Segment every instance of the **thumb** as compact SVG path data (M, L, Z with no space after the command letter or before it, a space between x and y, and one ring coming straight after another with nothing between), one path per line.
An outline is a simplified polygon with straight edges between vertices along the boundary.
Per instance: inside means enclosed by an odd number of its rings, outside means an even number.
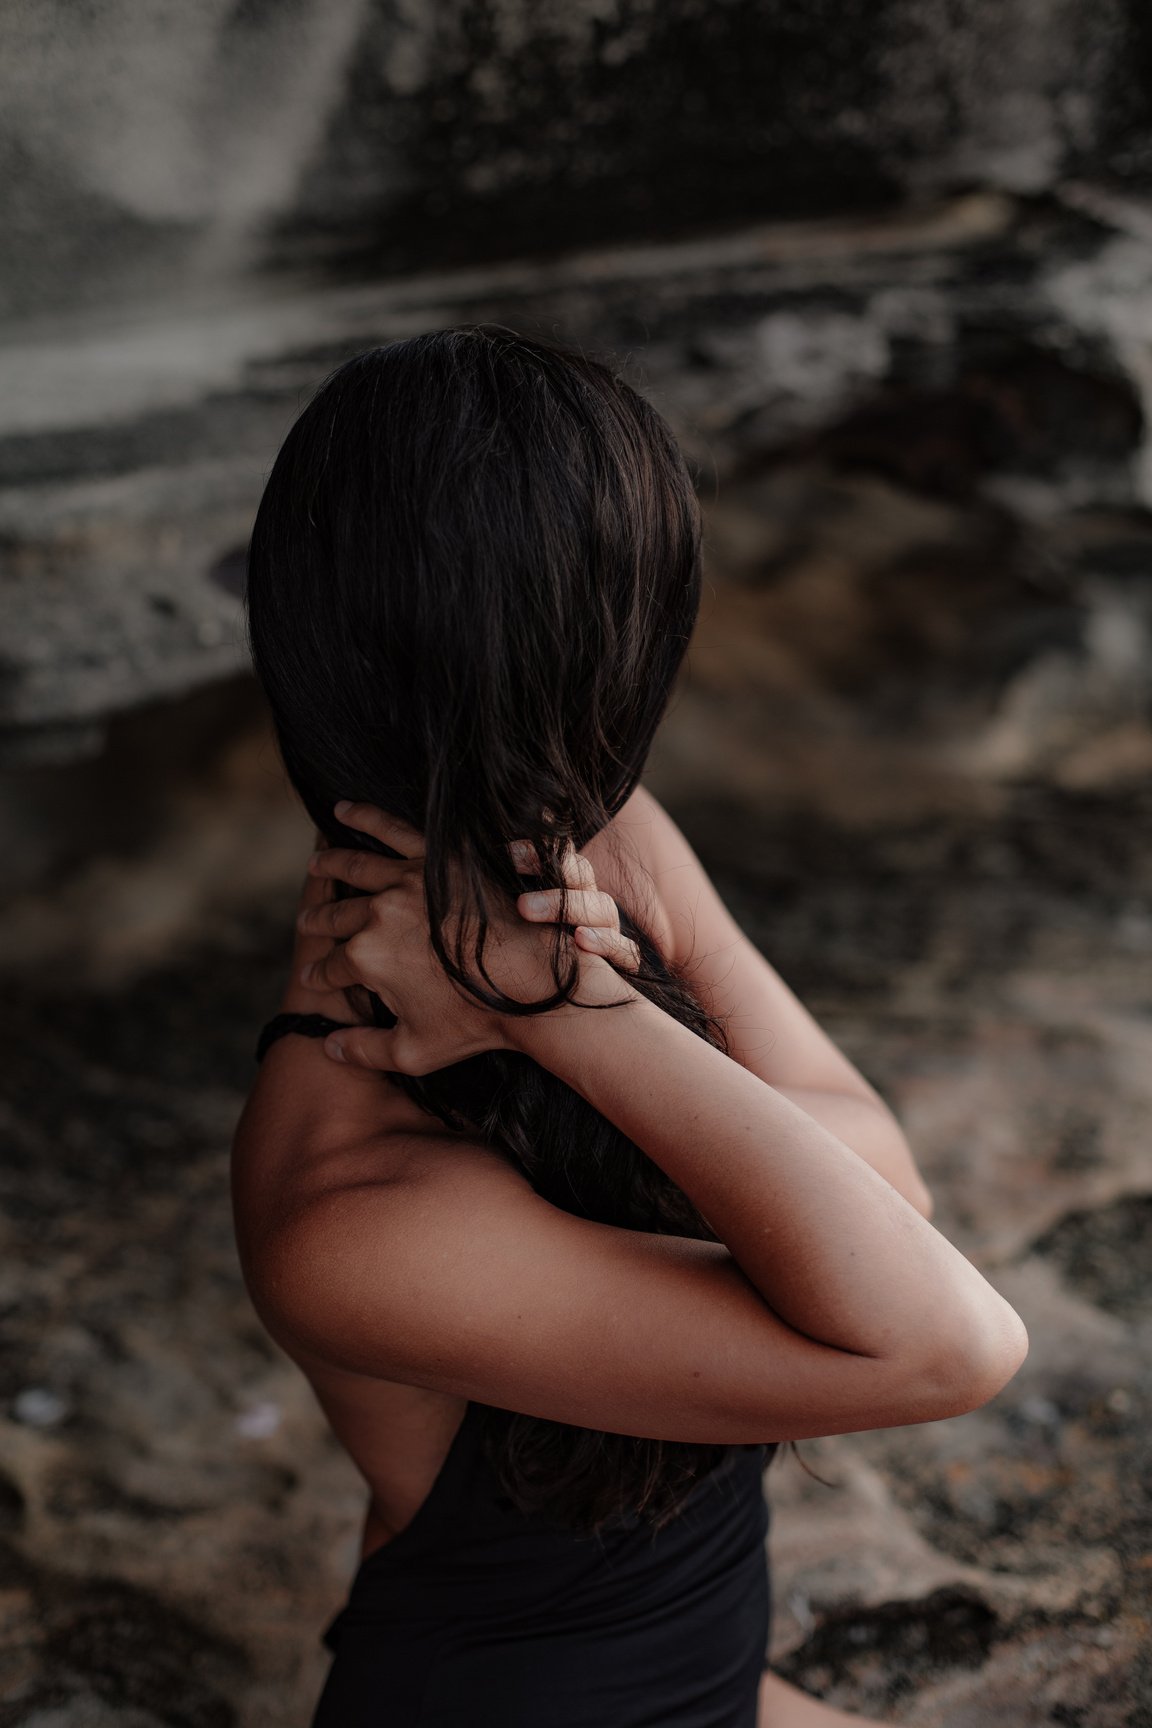
M392 1048L393 1036L391 1032L369 1027L352 1027L327 1036L323 1046L326 1055L332 1060L374 1071L396 1071L396 1062Z

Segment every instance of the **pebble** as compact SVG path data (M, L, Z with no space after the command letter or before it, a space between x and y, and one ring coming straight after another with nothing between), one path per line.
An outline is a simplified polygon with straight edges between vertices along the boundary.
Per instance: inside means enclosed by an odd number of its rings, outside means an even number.
M1018 1408L1019 1415L1026 1421L1037 1426L1059 1429L1061 1423L1061 1413L1057 1405L1050 1400L1039 1396L1032 1396L1022 1400Z
M21 1390L15 1397L12 1409L15 1420L26 1426L45 1429L55 1427L62 1423L69 1413L69 1404L61 1395L47 1388L32 1387Z
M816 1628L816 1619L807 1596L802 1590L793 1590L788 1597L788 1606L805 1638Z
M265 1400L253 1404L236 1416L234 1424L236 1431L245 1438L258 1439L267 1438L276 1433L280 1426L282 1418L281 1407L274 1402Z

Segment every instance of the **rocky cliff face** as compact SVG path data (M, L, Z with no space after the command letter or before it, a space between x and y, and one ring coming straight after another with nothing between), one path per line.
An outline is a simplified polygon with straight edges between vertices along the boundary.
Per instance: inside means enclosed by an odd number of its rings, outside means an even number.
M991 786L1028 772L1086 781L1141 773L1151 758L1147 732L1149 485L1144 355L1152 249L1127 206L1128 234L1057 202L976 192L915 214L763 227L718 237L379 284L285 290L248 304L28 344L9 358L16 389L0 451L9 483L0 493L8 594L3 741L13 764L99 758L110 719L220 682L246 663L240 602L243 550L262 475L301 400L343 355L407 331L484 318L565 335L624 361L673 422L702 479L717 599L714 632L706 612L697 670L719 690L746 679L740 726L720 753L743 752L761 790L808 784L758 739L811 724L838 734L849 761L860 720L919 779L958 772ZM28 877L27 856L10 855L9 880ZM11 795L20 804L34 781L21 775Z
M559 331L590 346L633 355L710 473L800 450L891 472L915 490L978 491L1027 524L1066 510L1144 507L1150 483L1144 431L1149 306L1150 26L1139 6L1064 0L800 8L768 0L609 7L587 0L563 7L310 1L276 10L207 4L164 18L113 1L99 9L25 8L0 24L5 249L0 257L0 531L8 607L1 717L10 756L62 757L96 751L107 715L219 679L243 659L229 577L269 458L301 398L343 353L415 329L482 316Z
M3 306L14 316L179 296L190 287L274 268L363 266L375 275L617 241L649 241L709 226L883 208L976 185L1032 196L1084 175L1139 190L1147 184L1152 118L1150 25L1139 0L964 0L879 0L867 7L772 0L570 1L529 7L513 0L305 0L273 9L210 0L175 13L114 0L83 10L50 0L10 11L0 27L6 241L0 279Z

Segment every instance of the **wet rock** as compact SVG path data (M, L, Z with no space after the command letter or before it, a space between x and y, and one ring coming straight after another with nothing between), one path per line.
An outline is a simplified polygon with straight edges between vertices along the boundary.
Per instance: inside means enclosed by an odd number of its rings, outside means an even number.
M1107 563L1109 533L1135 560L1139 531L1104 512L1025 526L986 498L972 504L900 490L886 477L794 462L789 456L758 475L728 481L707 515L712 578L675 721L658 746L657 765L682 797L698 790L779 804L803 799L860 823L997 798L1001 786L1039 779L1084 792L1144 785L1152 758L1148 684L1152 652L1152 589Z
M867 1697L867 1708L888 1708L915 1694L927 1676L937 1679L942 1671L981 1668L986 1661L996 1636L996 1616L977 1596L957 1590L941 1589L915 1601L892 1600L873 1610L848 1609L827 1619L792 1659L774 1664L787 1677L802 1680L805 1689L829 1700L849 1679L854 1698Z
M1059 533L1070 515L1095 516L1106 563L1105 517L1131 553L1151 497L1141 373L1131 365L1125 308L1146 303L1140 283L1116 284L1100 230L1077 212L974 192L932 209L815 223L362 285L283 287L259 306L235 291L19 343L7 357L14 383L0 412L0 529L12 617L0 718L10 762L93 752L110 715L229 676L244 662L237 574L264 472L301 400L345 355L417 329L483 319L554 333L613 356L643 351L643 386L672 420L708 492L722 481L715 521L716 577L771 572L771 595L731 601L733 624L780 635L761 701L771 723L790 684L815 702L814 723L850 735L845 700L883 689L871 725L970 739L973 769L992 777L1051 771L1113 730L1140 726L1150 623L1146 598L1131 579L1063 567ZM1099 254L1100 292L1084 275ZM1082 275L1056 275L1071 253Z
M59 1688L80 1682L96 1699L115 1710L139 1711L176 1728L232 1728L238 1714L230 1701L245 1666L239 1647L121 1582L91 1580L59 1591L47 1586L42 1610L44 1666Z
M992 1651L980 1669L952 1675L925 1688L897 1719L920 1728L988 1728L989 1723L1012 1723L1013 1728L1049 1728L1053 1723L1075 1728L1128 1728L1142 1720L1143 1707L1137 1700L1146 1694L1146 1682L1140 1678L1146 1629L1138 1617L1124 1617L1108 1628L1070 1626L1037 1630Z
M195 466L51 488L38 487L0 498L0 534L7 551L5 580L9 602L20 613L23 650L18 668L9 662L4 722L12 731L35 731L41 723L95 724L118 709L231 674L246 661L235 600L205 578L215 561L249 526L258 472L235 459L199 475ZM70 692L66 712L58 704L62 683Z
M98 975L106 980L131 977L201 929L226 926L232 888L246 905L289 892L312 845L310 825L282 780L259 692L248 678L212 687L184 700L152 704L110 721L105 749L96 760L24 770L0 779L0 833L5 839L0 866L0 964L72 980ZM174 1008L158 1003L156 1012L170 1015Z
M48 1388L28 1387L17 1393L14 1400L12 1414L16 1420L32 1427L52 1428L56 1426L67 1417L69 1407L66 1400Z
M71 1693L66 1702L30 1703L25 1711L22 1706L21 1728L163 1728L163 1719L151 1713L109 1705L93 1693ZM59 1689L53 1689L53 1696L59 1698Z
M885 0L868 10L799 11L779 0L737 0L721 9L686 0L674 9L621 10L582 0L543 16L471 1L386 5L380 0L309 0L286 11L188 13L162 31L145 28L122 0L94 19L55 4L38 32L15 16L2 35L6 246L2 305L20 314L174 297L190 283L257 279L271 268L403 271L695 232L718 223L870 210L978 184L1038 199L1076 177L1086 191L1142 184L1149 131L1146 24L1138 6L1111 0L1091 13L1069 4L1048 12L1039 31L1025 0L963 8Z
M24 1522L26 1507L24 1497L18 1485L6 1475L0 1475L0 1533L7 1533L21 1528Z
M1035 1252L1053 1259L1071 1285L1106 1311L1132 1320L1152 1320L1152 1194L1127 1196L1106 1207L1069 1213L1034 1243Z

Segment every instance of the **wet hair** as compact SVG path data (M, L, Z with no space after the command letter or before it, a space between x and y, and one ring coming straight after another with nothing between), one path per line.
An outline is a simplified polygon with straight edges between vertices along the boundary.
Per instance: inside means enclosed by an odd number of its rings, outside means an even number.
M666 421L610 364L498 325L468 325L394 341L351 358L328 377L291 427L268 478L249 546L247 598L252 659L269 700L286 770L314 822L333 845L388 848L337 823L332 807L341 797L374 803L425 833L425 891L434 949L447 972L479 1000L503 1012L543 1012L570 997L579 973L569 935L557 925L552 949L553 993L530 1005L503 996L483 966L490 906L525 889L506 850L512 838L534 842L541 871L528 886L561 887L560 854L570 837L579 848L606 826L636 788L694 626L701 590L701 527L693 481ZM420 1078L391 1078L449 1129L481 1133L555 1206L614 1226L716 1239L687 1196L646 1154L559 1078L520 1053L490 1052ZM624 1436L483 1406L482 1445L513 1503L568 1528L591 1531L618 1513L661 1526L730 1449L726 1446ZM619 919L643 955L634 988L721 1049L724 1031L652 940L639 893ZM374 998L379 1023L395 1023Z

